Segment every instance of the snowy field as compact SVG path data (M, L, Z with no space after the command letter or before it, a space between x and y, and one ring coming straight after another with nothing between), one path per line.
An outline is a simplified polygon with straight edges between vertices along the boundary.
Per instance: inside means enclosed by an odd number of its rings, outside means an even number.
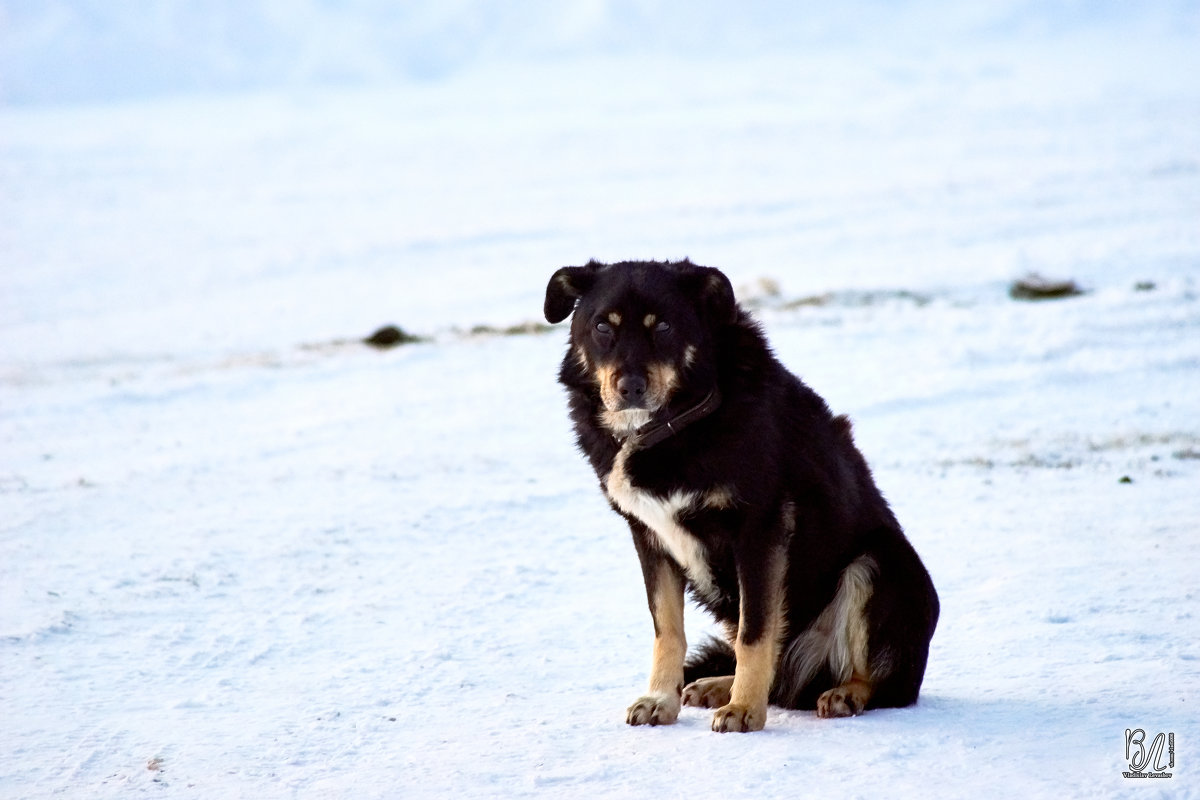
M811 5L753 2L740 17L703 2L694 17L639 3L524 4L524 16L480 2L412 4L410 17L387 16L386 4L306 2L284 23L277 3L178 3L138 16L117 3L0 1L0 798L382 798L593 797L1200 797L1200 57L1197 3L979 3L953 12L934 3ZM856 438L937 584L943 608L919 705L836 721L773 708L763 734L713 735L707 711L686 709L675 727L628 728L623 710L644 688L652 631L634 549L573 444L555 374L567 331L503 332L539 318L546 279L564 263L683 256L724 269L764 323L781 359L855 422ZM1128 778L1127 728L1175 734L1171 778ZM1030 271L1077 281L1084 294L1040 303L1010 299L1010 281ZM356 340L393 322L426 340L381 352ZM693 641L709 628L698 611L687 620Z

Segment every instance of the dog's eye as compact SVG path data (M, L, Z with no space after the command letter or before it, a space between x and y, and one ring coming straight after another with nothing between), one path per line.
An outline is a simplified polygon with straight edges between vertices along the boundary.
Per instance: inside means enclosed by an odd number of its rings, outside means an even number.
M660 333L665 332L670 330L671 328L670 324L664 320L658 322L655 326L654 331Z
M600 321L595 324L595 330L602 335L610 335L613 331L611 325L604 321Z

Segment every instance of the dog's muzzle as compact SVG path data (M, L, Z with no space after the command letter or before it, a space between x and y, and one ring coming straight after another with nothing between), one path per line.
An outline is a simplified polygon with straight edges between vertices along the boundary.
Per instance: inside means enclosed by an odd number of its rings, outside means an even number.
M645 408L645 397L647 390L647 382L645 378L635 375L626 375L619 378L616 388L621 402L622 409L639 408Z

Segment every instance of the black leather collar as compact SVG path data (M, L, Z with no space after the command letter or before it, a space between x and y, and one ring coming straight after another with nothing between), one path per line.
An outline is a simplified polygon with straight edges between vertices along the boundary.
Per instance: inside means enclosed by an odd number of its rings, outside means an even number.
M718 389L714 386L707 396L695 405L667 419L647 425L624 439L624 444L633 451L647 449L665 440L678 433L687 426L711 414L720 406L722 398Z

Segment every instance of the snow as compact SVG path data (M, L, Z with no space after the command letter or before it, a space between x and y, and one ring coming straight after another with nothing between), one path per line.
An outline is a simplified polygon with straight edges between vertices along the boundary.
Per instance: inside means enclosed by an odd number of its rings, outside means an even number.
M165 4L138 16L119 4L0 2L0 380L0 797L676 797L1199 796L1200 583L1200 86L1195 3L841 5L834 11L753 2L738 19L707 2L685 17L664 3L450 4L300 3ZM943 608L920 704L833 722L774 708L763 734L717 736L707 712L687 708L675 727L628 728L623 710L644 688L652 632L633 546L572 444L556 373L566 333L470 334L538 319L546 278L563 263L682 255L724 268L763 321L781 358L855 423L856 438L938 585ZM1175 733L1173 778L1126 780L1125 729ZM1033 304L1008 298L1008 282L1029 270L1079 281L1085 295ZM380 353L354 341L391 321L430 340ZM698 611L687 619L693 642L709 628Z

